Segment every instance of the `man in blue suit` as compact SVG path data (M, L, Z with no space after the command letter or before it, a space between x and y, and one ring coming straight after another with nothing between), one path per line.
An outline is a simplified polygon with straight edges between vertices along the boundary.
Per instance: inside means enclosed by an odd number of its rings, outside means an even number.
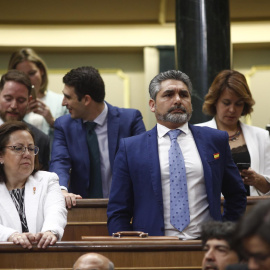
M108 228L110 234L120 231L143 231L155 236L162 235L177 236L181 239L195 239L200 237L200 225L210 219L235 221L244 213L246 205L246 198L244 185L237 168L232 159L228 141L228 133L210 128L194 126L188 123L192 113L191 97L192 85L188 76L180 71L171 70L157 75L150 83L149 90L151 98L149 102L150 110L155 113L157 124L153 129L140 135L121 140L118 152L115 159L111 191L107 210L108 220ZM175 217L182 221L178 211L172 212L171 208L176 204L176 199L171 196L171 189L169 155L171 142L168 132L179 128L182 132L177 138L184 159L187 196L188 204L188 224L182 229L177 229L171 219ZM225 199L223 215L220 209L221 203L221 192ZM183 204L177 205L177 209L183 208Z
M99 73L94 67L81 67L73 69L64 76L63 81L65 85L63 91L64 96L62 105L67 107L70 114L58 118L55 122L54 138L51 157L50 171L57 173L59 177L62 191L66 199L66 203L69 208L76 205L76 198L88 198L96 195L88 195L95 193L93 185L97 177L91 177L91 172L96 170L90 168L90 163L94 167L99 167L99 171L101 186L101 197L108 198L111 184L111 176L114 165L114 161L115 155L118 149L120 139L145 132L145 128L143 123L141 114L138 110L132 109L124 109L116 107L104 102L105 92L104 82ZM88 143L86 127L89 122L95 125L96 144L98 145L99 158L90 160L91 151L90 146L93 147L93 143ZM98 160L99 165L94 165L90 162Z

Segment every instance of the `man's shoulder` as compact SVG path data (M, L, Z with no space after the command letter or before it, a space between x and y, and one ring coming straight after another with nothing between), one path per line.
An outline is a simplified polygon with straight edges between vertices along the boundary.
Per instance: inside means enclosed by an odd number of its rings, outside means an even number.
M57 125L64 126L68 126L73 123L80 123L81 121L81 119L77 119L71 118L70 114L66 114L66 115L61 116L56 119L55 122L55 127L59 126Z
M36 139L49 140L50 140L49 136L42 131L31 124L26 122L24 122L33 133Z
M124 140L127 144L134 143L139 143L146 142L147 137L148 138L155 137L156 139L157 134L156 127L148 131L146 131L140 134L125 138L121 139Z
M109 112L114 114L115 113L119 114L120 115L127 116L125 115L130 115L136 113L140 113L140 111L136 109L130 108L123 108L115 106L112 105L106 102L106 103L108 107Z

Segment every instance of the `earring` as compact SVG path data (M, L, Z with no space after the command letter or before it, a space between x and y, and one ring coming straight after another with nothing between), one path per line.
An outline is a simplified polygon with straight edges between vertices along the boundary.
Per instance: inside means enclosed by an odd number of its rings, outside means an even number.
M1 165L5 164L3 163L5 162L1 161Z

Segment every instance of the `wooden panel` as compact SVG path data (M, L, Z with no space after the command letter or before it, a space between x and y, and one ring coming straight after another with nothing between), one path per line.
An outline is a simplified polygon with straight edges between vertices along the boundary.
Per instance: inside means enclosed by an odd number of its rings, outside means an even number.
M59 242L55 245L44 250L35 247L31 250L26 250L10 243L0 243L0 269L27 269L31 268L38 269L54 269L63 268L70 269L78 257L88 252L98 252L109 258L115 265L115 269L136 269L140 270L147 269L201 269L201 264L203 256L203 252L201 246L201 242L196 240L190 241L167 241L132 241L96 241L74 242Z
M108 199L81 199L77 201L77 206L69 210L68 211L68 221L62 241L80 241L82 236L108 236L107 223L107 215L106 213L107 209ZM247 212L251 209L253 205L262 200L270 199L269 196L259 196L254 197L247 197ZM221 211L222 209L224 200L222 197L221 206Z
M108 199L81 199L77 201L77 205L71 209L68 210L68 222L63 236L62 241L81 241L81 236L85 235L90 236L108 236L107 223L107 215L106 213L107 209Z

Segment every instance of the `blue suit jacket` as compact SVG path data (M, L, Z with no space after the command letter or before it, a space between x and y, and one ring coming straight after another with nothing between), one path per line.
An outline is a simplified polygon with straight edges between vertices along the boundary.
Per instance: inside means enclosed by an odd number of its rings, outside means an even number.
M87 143L85 126L83 124L82 119L73 119L68 115L64 115L55 121L54 141L53 142L50 167L50 171L56 173L59 177L61 187L62 186L68 187L69 192L81 195L83 198L87 198L87 191L89 186L90 166L89 168L90 163ZM146 131L142 119L142 115L138 110L132 109L124 109L112 106L107 103L108 109L108 122L107 120L108 135L109 155L111 170L113 170L114 164L114 158L119 146L119 139L139 134Z
M110 234L120 231L143 231L152 235L164 235L163 199L162 194L161 180L157 141L157 127L143 134L129 138L121 140L118 152L116 156L111 189L109 202L107 210L108 218L108 228ZM192 133L203 165L204 175L210 214L214 220L236 220L244 213L246 205L246 194L242 179L232 159L228 141L228 134L225 132L205 127L201 127L188 125ZM223 218L221 212L221 191L225 198ZM215 159L213 154L219 153L219 158ZM131 217L133 220L132 224L130 224Z

